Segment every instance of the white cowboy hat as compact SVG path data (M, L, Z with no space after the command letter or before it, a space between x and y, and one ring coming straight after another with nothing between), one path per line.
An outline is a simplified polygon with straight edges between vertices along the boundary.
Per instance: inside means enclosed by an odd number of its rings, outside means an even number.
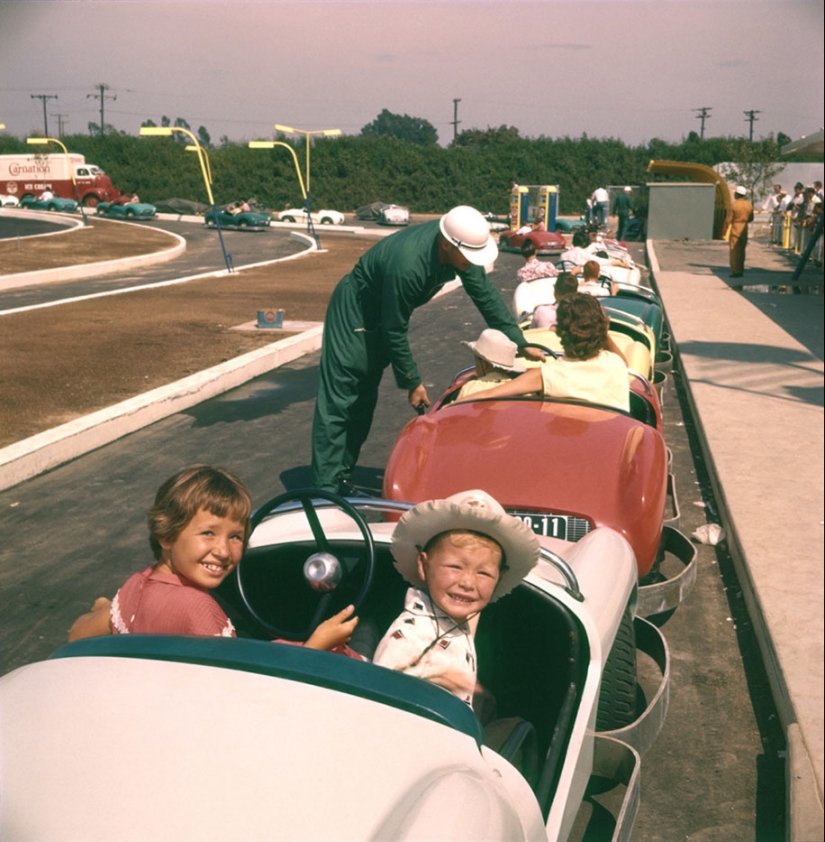
M740 185L736 187L734 193L737 195L747 195L747 188L744 188L746 187Z
M517 345L502 332L496 329L489 328L482 331L477 341L462 341L462 343L471 349L473 353L497 368L508 371L521 372L526 370L525 366L516 359Z
M452 495L446 499L426 501L405 512L393 532L391 548L396 568L405 580L415 587L424 588L426 583L418 576L418 555L433 537L448 531L470 531L483 534L491 538L501 546L503 553L502 570L490 601L495 601L515 588L537 563L541 548L536 534L522 521L506 513L501 505L483 490L469 490Z

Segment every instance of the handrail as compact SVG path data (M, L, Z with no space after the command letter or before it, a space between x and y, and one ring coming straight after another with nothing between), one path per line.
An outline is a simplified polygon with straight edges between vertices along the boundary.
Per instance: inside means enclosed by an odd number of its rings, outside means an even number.
M580 602L584 601L584 596L581 592L579 584L575 573L570 565L559 555L553 551L545 547L540 547L540 556L551 564L560 572L566 583L565 590L572 598Z
M652 386L649 380L643 375L631 369L628 369L628 374L642 382L646 392L648 395L652 395Z

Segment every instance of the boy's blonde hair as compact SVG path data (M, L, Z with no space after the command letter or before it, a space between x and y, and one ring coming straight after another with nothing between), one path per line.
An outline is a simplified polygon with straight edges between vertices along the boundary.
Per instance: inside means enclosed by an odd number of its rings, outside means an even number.
M155 559L160 560L162 551L161 541L174 541L201 508L219 517L227 517L244 525L244 548L249 537L252 506L251 496L245 485L237 476L226 469L199 464L183 468L165 481L158 489L153 506L147 513L150 545Z
M433 553L440 545L444 541L449 538L454 545L460 547L479 545L497 551L499 555L499 572L503 572L507 567L503 549L499 543L489 536L480 532L465 530L448 530L433 536L420 551L427 554Z

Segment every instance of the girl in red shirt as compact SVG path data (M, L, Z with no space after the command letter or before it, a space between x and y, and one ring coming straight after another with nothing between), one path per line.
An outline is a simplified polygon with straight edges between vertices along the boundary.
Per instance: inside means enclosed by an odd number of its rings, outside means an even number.
M250 494L240 479L228 471L203 465L194 465L177 472L160 486L148 515L150 542L156 563L131 576L118 591L112 602L103 596L95 601L91 611L77 619L70 630L69 641L98 635L131 633L236 637L234 626L209 591L220 585L239 563L249 536L249 522L252 506ZM304 645L316 649L332 649L348 642L357 622L351 605L319 626Z

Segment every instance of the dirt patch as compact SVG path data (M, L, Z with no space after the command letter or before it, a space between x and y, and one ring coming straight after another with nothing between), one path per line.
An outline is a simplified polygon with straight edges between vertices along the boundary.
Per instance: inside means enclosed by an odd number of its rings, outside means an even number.
M0 444L1 448L63 423L218 364L289 335L282 332L241 333L231 328L254 319L258 309L284 308L288 320L322 321L332 289L375 239L327 237L325 252L215 278L208 278L155 290L146 290L5 316L0 319ZM109 242L108 224L95 221L95 235L72 246L71 262L87 262L144 253L169 246L167 233L138 226L130 230L133 250L124 253L123 230L127 226L117 226L117 242ZM64 241L53 250L37 251L42 259L26 271L66 265L66 236L27 240L39 249L51 241Z
M0 275L57 268L148 254L174 247L178 242L177 238L164 231L137 225L128 225L90 217L88 226L82 226L51 236L22 238L18 240L0 241Z

